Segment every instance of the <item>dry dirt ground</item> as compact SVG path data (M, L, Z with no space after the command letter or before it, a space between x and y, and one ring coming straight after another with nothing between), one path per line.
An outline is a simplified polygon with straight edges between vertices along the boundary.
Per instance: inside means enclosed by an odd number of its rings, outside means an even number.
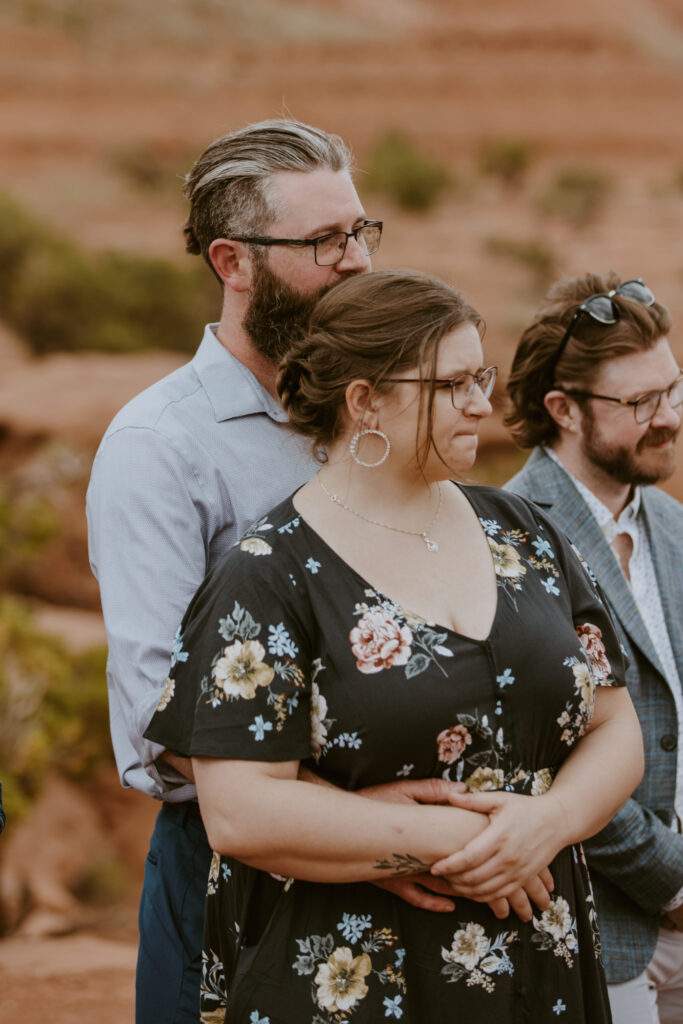
M538 299L538 284L523 261L492 256L490 239L542 243L552 253L555 274L617 268L624 277L642 275L683 325L683 142L680 113L683 96L683 8L678 0L573 0L572 4L537 0L383 0L308 0L307 4L281 0L169 0L157 6L137 0L103 0L95 6L72 0L5 0L0 11L0 184L48 224L87 247L129 249L182 259L177 181L155 190L138 189L121 173L122 155L143 152L190 161L214 136L247 122L286 112L339 133L352 143L359 163L358 184L369 214L385 219L385 236L375 266L417 266L456 282L488 319L487 356L506 370L518 330ZM114 789L106 789L112 809L103 839L121 851L131 873L125 896L116 908L72 921L72 935L11 937L0 942L0 1022L28 1024L118 1024L132 1019L136 894L154 808ZM178 356L156 352L131 357L59 355L31 360L21 340L0 329L0 464L16 470L40 440L66 440L89 458L107 422L123 401L179 364ZM460 186L425 215L406 214L374 191L365 169L372 144L391 127L409 133L420 149L449 166ZM42 591L41 622L82 646L101 638L101 622L85 612L97 599L87 576L83 528L74 528L72 558L56 555L45 577L59 580L63 592ZM584 227L539 212L536 201L560 166L577 163L608 174L612 183L605 207ZM517 191L483 177L476 162L482 142L503 137L531 142L534 156L528 177ZM483 477L500 482L518 461L493 425ZM666 487L683 498L683 467ZM671 339L683 358L680 325ZM35 838L35 849L47 848L45 835Z

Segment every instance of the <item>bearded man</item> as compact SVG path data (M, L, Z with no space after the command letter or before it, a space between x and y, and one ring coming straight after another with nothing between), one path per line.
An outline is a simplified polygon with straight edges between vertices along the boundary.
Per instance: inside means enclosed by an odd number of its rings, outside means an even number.
M505 486L546 508L585 556L608 601L630 662L627 679L644 735L646 766L642 783L606 828L585 845L594 886L614 1024L681 1024L683 1013L683 757L679 751L683 710L683 506L654 485L672 474L683 401L683 376L669 344L670 316L642 280L589 275L556 283L519 341L508 383L510 407L506 420L520 446L534 449L524 468Z
M318 468L310 452L290 430L274 389L279 360L306 323L317 298L347 277L371 270L370 257L379 247L383 223L368 219L353 184L351 154L340 138L294 120L279 119L253 124L214 141L199 158L185 181L190 208L185 231L187 251L203 257L221 285L223 297L219 323L208 324L193 360L140 394L120 411L107 430L95 458L87 499L91 567L99 583L109 648L107 670L112 738L121 782L162 801L148 853L139 915L140 939L136 981L136 1024L198 1024L204 903L211 855L198 807L190 762L143 738L162 691L170 666L187 657L177 632L185 610L204 577L256 519L303 484ZM424 875L389 880L382 885L411 903L432 911L453 912L452 891L444 881ZM446 802L449 785L440 780L406 780L363 791L368 797L395 801ZM216 965L204 965L204 984L230 985Z

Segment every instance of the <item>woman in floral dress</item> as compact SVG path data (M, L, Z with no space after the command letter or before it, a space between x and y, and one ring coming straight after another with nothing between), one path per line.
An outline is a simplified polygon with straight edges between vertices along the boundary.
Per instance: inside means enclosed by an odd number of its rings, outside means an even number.
M434 279L409 272L379 272L344 281L318 302L307 335L280 368L278 389L293 426L327 451L318 476L255 524L202 585L185 616L171 674L147 735L180 755L192 756L201 810L215 854L208 883L201 1021L234 1024L441 1024L445 1021L606 1023L610 1020L592 895L580 841L602 827L639 781L643 761L638 725L623 682L621 650L588 568L539 508L500 490L452 483L472 466L496 370L483 368L479 317L454 289ZM440 915L408 905L378 883L392 876L427 872L447 880L454 894L455 910ZM443 778L453 783L450 805L422 805L371 800L356 791L404 778ZM302 768L314 769L320 785L299 777Z

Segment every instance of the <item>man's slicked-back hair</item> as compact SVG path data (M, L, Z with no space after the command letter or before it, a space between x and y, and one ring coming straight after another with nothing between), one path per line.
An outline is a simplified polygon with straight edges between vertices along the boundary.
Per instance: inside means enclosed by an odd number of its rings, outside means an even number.
M308 172L322 168L338 171L352 171L352 154L341 138L295 120L285 119L272 119L249 125L215 140L204 151L186 177L183 191L191 206L184 230L187 252L201 254L211 266L208 251L213 240L238 235L256 235L265 233L269 225L281 215L277 193L271 184L271 175L278 171Z
M608 360L650 349L671 330L671 319L667 309L657 301L648 306L617 293L611 297L620 318L613 324L599 323L586 314L579 317L558 363L555 366L555 356L562 339L578 308L590 296L614 290L621 281L617 273L611 272L605 277L590 273L580 277L563 279L553 285L531 323L523 333L514 356L507 386L509 405L504 422L521 448L552 445L559 438L559 428L545 407L544 396L557 384L590 391L601 366Z

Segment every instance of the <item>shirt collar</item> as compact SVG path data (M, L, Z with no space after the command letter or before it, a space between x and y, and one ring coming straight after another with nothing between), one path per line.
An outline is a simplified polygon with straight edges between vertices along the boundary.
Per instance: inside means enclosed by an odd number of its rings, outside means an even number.
M546 454L563 469L571 479L602 530L609 544L620 533L627 532L633 536L639 527L639 514L641 507L641 488L636 486L631 500L624 508L616 520L607 506L584 484L575 477L566 467L551 448L545 448Z
M216 335L218 324L207 324L199 347L192 361L192 365L209 399L218 422L249 415L264 413L277 422L287 422L287 415L275 398L265 389L252 373L221 344Z

